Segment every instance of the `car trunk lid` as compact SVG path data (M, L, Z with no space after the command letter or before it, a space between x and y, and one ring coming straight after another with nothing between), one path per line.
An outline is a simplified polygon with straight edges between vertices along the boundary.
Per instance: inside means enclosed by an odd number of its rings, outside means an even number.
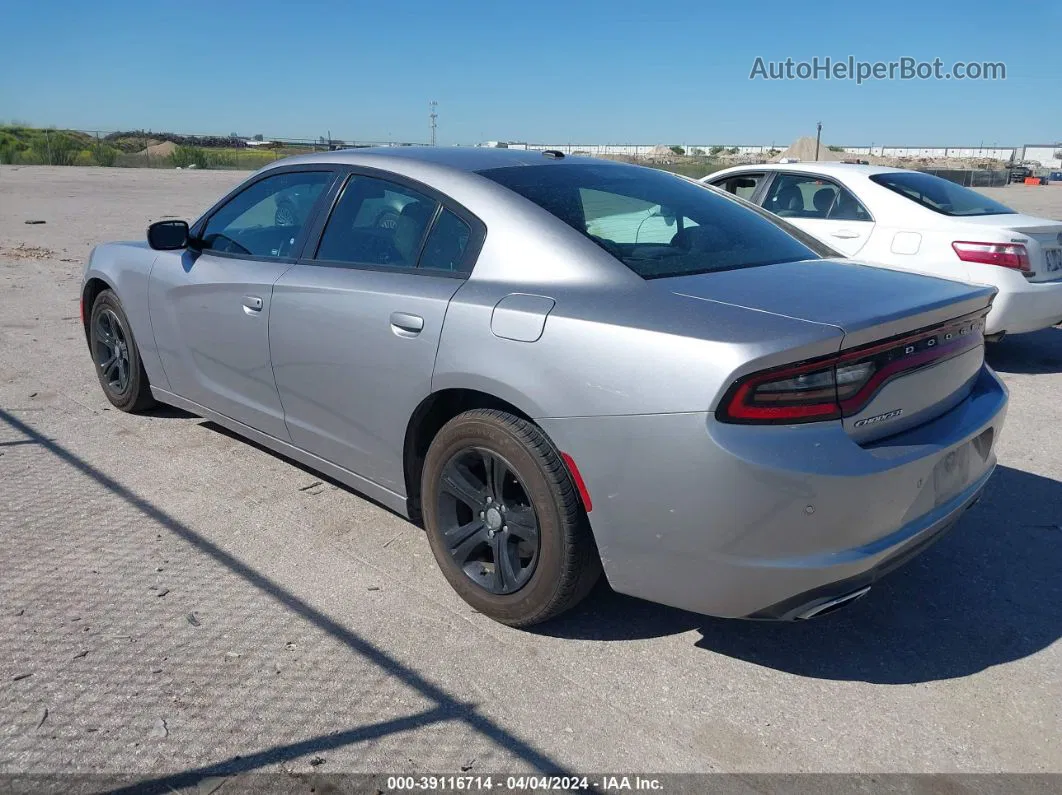
M1020 214L999 214L961 218L966 236L972 239L978 234L986 238L985 242L1014 243L1024 244L1028 253L1031 273L1028 277L1030 282L1053 281L1062 279L1062 222Z
M983 321L995 293L995 289L834 260L814 260L663 279L658 284L681 296L723 303L836 327L843 332L838 361L849 364L871 361L868 390L842 403L845 430L859 442L871 441L919 425L951 409L968 395L984 357Z

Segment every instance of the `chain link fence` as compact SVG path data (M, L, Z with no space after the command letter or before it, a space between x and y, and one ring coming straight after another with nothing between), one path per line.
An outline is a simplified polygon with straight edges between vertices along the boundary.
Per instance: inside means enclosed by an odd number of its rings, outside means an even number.
M139 131L57 130L9 125L0 127L0 163L22 165L65 165L140 168L183 168L255 170L285 157L322 151L373 146L411 146L424 144L415 142L342 140L324 136L314 139L279 138L203 135L185 135Z
M923 168L919 171L937 176L963 186L975 188L980 187L1003 187L1007 185L1009 180L1009 170L1003 169L941 169Z

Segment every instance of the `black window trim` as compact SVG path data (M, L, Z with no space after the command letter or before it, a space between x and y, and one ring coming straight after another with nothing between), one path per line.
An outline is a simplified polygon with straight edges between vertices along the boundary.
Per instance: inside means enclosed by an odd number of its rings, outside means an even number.
M487 228L481 219L465 207L437 189L404 175L378 168L363 166L340 165L340 177L330 194L326 207L315 217L313 226L298 261L300 265L393 273L411 274L432 277L467 280L476 264L487 234ZM324 232L344 191L352 179L359 176L380 179L422 194L436 203L436 207L419 243L415 264L411 266L395 266L334 260L317 259L316 255ZM470 236L460 263L460 270L448 271L421 267L421 260L428 239L444 210L448 210L469 226Z
M758 202L762 207L765 202L770 188L779 176L790 176L797 177L804 176L828 182L839 189L848 192L867 214L869 220L851 220L843 221L839 219L821 218L799 219L797 220L811 220L834 221L840 223L876 223L876 219L861 199L850 189L835 178L818 172L806 171L797 171L778 169L771 169L768 173L770 179L765 180L763 192ZM786 217L782 220L791 220Z
M326 198L334 188L340 171L335 163L309 163L273 168L263 171L258 175L239 184L207 210L190 228L190 237L196 239L200 238L210 220L233 199L266 179L285 174L305 172L322 173L329 175L308 216L289 255L281 257L233 252L224 252L211 249L202 249L197 252L223 258L247 261L266 261L272 263L288 263L293 264L298 261L308 241L310 232L316 222Z

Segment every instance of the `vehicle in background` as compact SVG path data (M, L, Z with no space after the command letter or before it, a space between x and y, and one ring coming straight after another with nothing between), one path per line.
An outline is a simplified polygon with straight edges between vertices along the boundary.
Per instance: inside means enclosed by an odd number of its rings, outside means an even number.
M1033 169L1024 165L1013 165L1008 170L1008 182L1013 183L1024 183L1025 179L1033 175Z
M995 466L995 446L1006 413L1007 390L984 363L983 323L995 290L853 264L759 208L676 175L622 163L502 149L392 148L323 153L283 160L256 173L193 222L162 220L148 227L148 241L97 245L86 266L81 294L85 337L104 395L118 409L137 412L157 401L178 406L347 484L423 526L446 581L478 612L516 627L542 622L580 602L603 571L618 592L725 617L796 619L825 614L864 595L879 578L947 531L979 496ZM304 201L293 224L276 222L277 202L294 195ZM378 220L395 204L402 206L394 224Z
M1000 291L987 318L986 334L991 338L1035 331L1062 322L1062 222L1021 214L975 191L926 173L887 167L818 162L786 165L774 164L741 166L713 173L701 181L748 199L810 234L847 257L871 264L996 287Z

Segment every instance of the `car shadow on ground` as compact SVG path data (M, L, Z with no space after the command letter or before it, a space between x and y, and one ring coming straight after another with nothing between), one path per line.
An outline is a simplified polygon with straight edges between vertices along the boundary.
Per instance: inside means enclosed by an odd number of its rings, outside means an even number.
M1062 372L1062 328L1052 327L1037 332L1005 338L999 342L990 344L986 347L986 360L992 368L1002 373L1025 374L1051 373Z
M696 630L700 635L696 647L781 671L814 678L904 684L960 677L1035 654L1062 638L1062 499L1062 482L1000 465L990 482L982 500L965 515L956 528L918 557L874 586L866 597L841 611L807 622L759 622L717 619L614 593L603 579L588 598L571 612L529 631L545 636L607 642L672 636ZM204 419L203 426L274 456L361 499L370 499L351 488Z
M21 435L15 442L37 445L106 492L141 513L146 522L153 523L192 546L212 564L223 567L249 587L347 647L349 651L376 666L381 676L392 678L415 690L428 705L418 712L390 720L355 726L264 748L251 747L247 753L171 773L161 772L151 779L142 774L119 774L106 778L101 776L91 790L142 795L158 795L193 788L213 792L221 786L216 779L255 771L320 752L353 745L392 734L405 733L423 726L459 721L484 738L518 758L523 765L536 772L569 776L574 774L530 741L520 738L489 716L482 714L476 704L461 700L418 670L395 657L226 550L54 440L50 439L0 406L0 425ZM293 773L292 791L315 791L312 785L302 787ZM157 416L192 417L186 413L163 412ZM333 791L331 784L321 791Z
M544 635L605 640L650 638L697 630L699 648L777 670L814 678L904 684L960 677L1040 652L1062 636L1062 482L1000 466L979 505L972 509L952 532L909 564L882 580L866 597L845 610L808 622L776 623L713 619L618 595L606 587L598 587L583 606L538 630Z

